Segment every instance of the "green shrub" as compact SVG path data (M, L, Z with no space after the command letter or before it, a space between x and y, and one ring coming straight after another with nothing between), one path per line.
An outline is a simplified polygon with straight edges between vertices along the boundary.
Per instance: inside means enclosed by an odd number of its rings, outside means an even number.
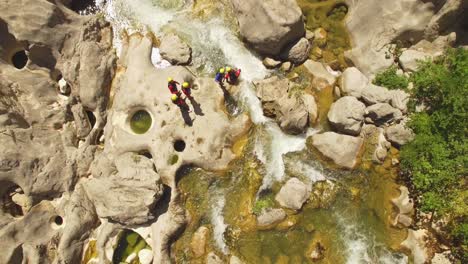
M408 85L408 80L406 76L397 74L397 68L396 66L392 66L384 71L377 74L373 82L375 84L381 86L383 86L390 89L406 89Z
M467 187L468 163L468 116L467 112L468 102L468 51L461 49L449 49L444 56L435 61L421 63L419 70L412 75L410 80L414 85L412 92L412 100L415 105L424 104L427 108L426 112L411 113L411 120L409 124L415 133L415 139L401 149L401 169L407 174L422 197L420 209L425 212L436 213L435 216L446 216L453 221L449 226L453 240L458 247L458 251L465 251L460 256L466 253L468 246L468 219L466 191Z

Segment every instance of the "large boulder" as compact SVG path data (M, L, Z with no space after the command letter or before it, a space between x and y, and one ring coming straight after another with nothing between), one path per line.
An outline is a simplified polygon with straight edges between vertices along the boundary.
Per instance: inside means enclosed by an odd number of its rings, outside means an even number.
M93 165L93 174L98 176L85 183L85 188L92 201L94 202L98 216L120 223L130 225L134 225L147 223L155 218L153 209L163 193L163 188L160 177L153 169L153 163L147 157L133 153L127 153L115 159L115 164L113 164L104 157ZM114 166L115 170L108 170Z
M311 190L311 187L305 184L296 178L292 178L287 181L285 185L281 188L279 192L275 198L278 203L282 206L286 208L296 210L300 210L305 202L309 199L310 194Z
M364 89L368 86L369 82L368 78L355 67L350 67L345 70L341 76L339 84L341 91L342 95L348 95L353 96L359 98L361 97L362 91Z
M351 136L338 134L334 132L327 132L320 134L316 134L312 136L312 145L322 154L326 157L330 159L336 164L341 167L345 168L350 169L354 168L358 163L358 159L363 141L360 137L353 137Z
M388 103L391 99L389 91L387 88L379 86L372 84L367 85L362 91L361 97L364 102L369 105L375 104L378 103Z
M393 56L388 56L388 51L391 46L396 40L400 40L415 43L419 41L425 37L429 37L430 40L434 39L441 33L458 31L466 16L466 1L457 0L441 1L402 0L388 1L362 0L358 1L350 0L345 0L349 8L348 15L349 19L346 20L346 25L349 31L353 46L352 50L346 52L345 54L362 72L368 76L375 74L393 64L394 60Z
M161 56L172 64L175 65L184 65L190 63L191 59L191 55L192 51L191 48L176 35L172 34L165 36L161 39L161 43L159 48Z
M323 63L314 61L312 60L307 60L304 64L309 73L313 75L314 77L315 78L324 80L329 85L334 85L336 81L336 76L330 73L328 69L327 70L327 65Z
M275 118L282 129L286 132L292 134L300 134L304 132L310 124L314 123L318 115L317 105L313 96L305 93L298 96L293 96L289 94L289 90L295 85L287 79L280 79L276 76L267 79L255 82L257 97L259 97L262 103L264 115L271 118Z
M402 123L398 124L395 124L390 126L385 129L385 134L387 138L390 142L398 147L399 147L408 143L414 139L414 135L413 131L409 128L408 128Z
M365 110L365 105L354 97L350 96L346 96L339 99L331 105L328 115L328 119L331 124L338 132L347 134L352 135L358 135L360 132L363 123Z
M295 64L300 64L307 60L308 59L311 48L310 42L305 38L301 38L299 41L291 46L287 47L285 51L281 54L281 57L286 60L288 60Z
M431 55L424 52L410 49L403 51L399 58L399 63L403 69L407 72L416 72L421 62L431 59Z
M295 41L304 36L305 32L304 24L302 18L302 11L295 0L232 0L236 16L239 23L240 31L241 36L257 51L266 55L279 55L282 49L287 45Z
M410 98L410 94L402 90L396 89L398 90L391 90L389 91L390 97L390 103L393 107L398 109L403 113L407 113L408 109L407 103L408 104Z
M386 123L390 123L394 121L398 121L403 117L402 113L399 109L393 108L390 104L386 103L378 103L368 107L365 109L366 121L367 122L373 123L379 126Z

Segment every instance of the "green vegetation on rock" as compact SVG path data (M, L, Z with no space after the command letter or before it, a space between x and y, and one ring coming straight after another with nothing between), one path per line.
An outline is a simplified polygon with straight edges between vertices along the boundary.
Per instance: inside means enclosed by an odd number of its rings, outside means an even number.
M468 139L467 135L468 129L468 51L460 48L447 50L447 54L434 61L422 63L418 71L413 74L410 79L415 87L411 91L414 105L425 106L426 111L413 113L411 117L410 126L416 134L414 141L403 147L401 152L402 168L410 178L416 189L422 197L420 207L423 212L433 213L435 219L445 218L449 220L448 226L454 245L458 247L459 256L468 259L468 224L467 195Z
M381 86L383 86L390 89L406 89L408 86L408 78L402 74L397 74L397 66L393 66L377 74L373 82L375 84Z

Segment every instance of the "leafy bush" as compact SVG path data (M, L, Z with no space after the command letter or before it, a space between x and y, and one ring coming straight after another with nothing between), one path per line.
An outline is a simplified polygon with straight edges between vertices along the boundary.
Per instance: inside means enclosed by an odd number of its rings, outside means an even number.
M377 85L386 87L390 89L406 89L408 85L408 80L406 76L397 74L397 66L393 66L389 68L382 72L377 74L373 82L373 83Z
M411 92L414 105L425 104L427 111L418 113L413 113L409 124L416 134L414 141L403 147L401 151L402 169L411 179L417 191L421 194L422 198L420 207L422 211L433 213L437 216L447 216L452 221L449 226L452 239L459 246L458 251L465 251L458 255L463 258L468 247L468 223L467 196L466 191L467 187L468 149L468 116L467 112L468 102L468 51L463 49L449 49L443 57L435 61L422 63L418 71L413 74L410 79L414 84L414 88Z

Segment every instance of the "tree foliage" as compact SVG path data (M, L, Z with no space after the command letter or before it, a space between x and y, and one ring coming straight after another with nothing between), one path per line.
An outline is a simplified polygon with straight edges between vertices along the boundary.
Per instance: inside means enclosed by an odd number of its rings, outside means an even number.
M468 143L467 135L468 129L468 118L467 114L468 100L468 50L460 49L449 49L445 55L434 61L423 62L418 70L409 79L415 86L411 92L414 105L424 105L426 111L413 113L409 124L416 135L414 141L403 147L401 151L402 168L410 177L416 189L422 197L420 210L433 213L439 217L448 217L451 221L449 226L451 235L456 245L460 246L462 254L467 258L468 240L468 211L466 206L468 202L467 187Z

